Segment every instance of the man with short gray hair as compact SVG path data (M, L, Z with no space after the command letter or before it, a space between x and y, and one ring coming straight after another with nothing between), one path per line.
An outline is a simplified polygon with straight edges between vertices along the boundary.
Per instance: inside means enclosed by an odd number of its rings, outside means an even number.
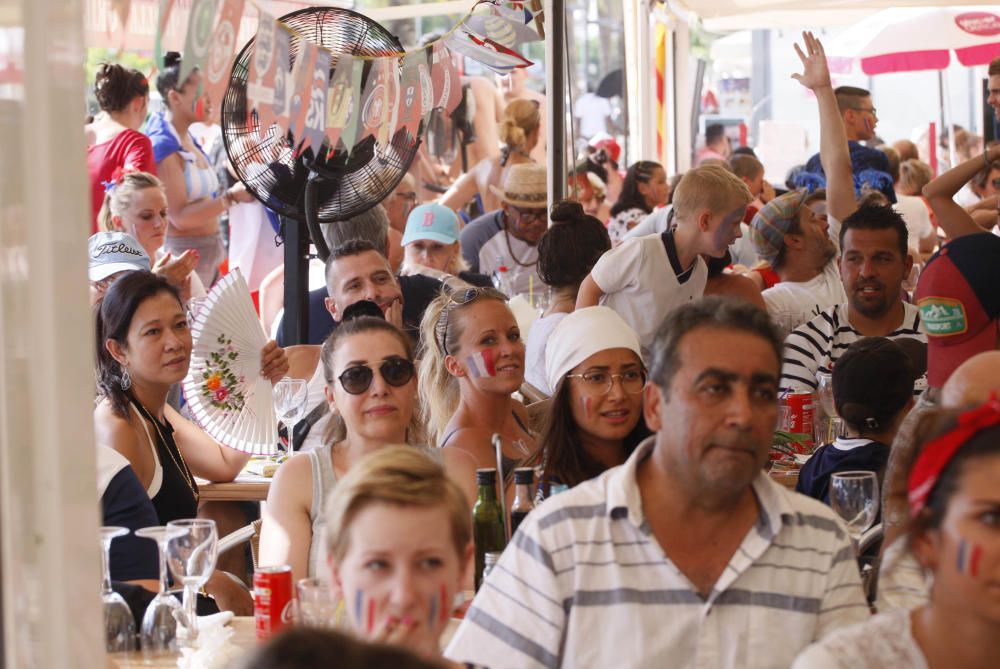
M708 297L677 308L658 330L651 351L650 381L644 392L645 420L656 434L640 444L626 463L545 502L524 520L487 578L445 653L449 659L498 667L702 666L725 668L787 667L802 649L835 628L867 619L869 612L861 587L854 549L843 526L826 506L781 487L763 472L775 428L782 342L766 314L748 303L730 298Z

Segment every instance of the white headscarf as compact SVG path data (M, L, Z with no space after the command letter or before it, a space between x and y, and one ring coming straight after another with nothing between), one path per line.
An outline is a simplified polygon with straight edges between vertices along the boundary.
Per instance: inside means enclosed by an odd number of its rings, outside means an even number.
M641 358L641 350L638 336L614 310L603 306L596 306L577 310L565 317L555 328L546 345L545 370L549 387L555 392L559 382L574 368L592 355L605 350L620 348L632 350Z

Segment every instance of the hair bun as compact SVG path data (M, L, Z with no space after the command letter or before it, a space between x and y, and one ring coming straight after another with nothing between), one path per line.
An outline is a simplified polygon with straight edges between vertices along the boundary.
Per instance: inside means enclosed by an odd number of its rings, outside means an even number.
M175 66L179 67L181 63L181 53L174 51L168 51L164 56L164 69L170 68Z
M573 200L562 200L553 204L550 209L550 218L552 222L557 223L571 221L586 216L582 204Z
M350 305L344 309L340 322L344 323L357 318L364 317L374 317L385 320L384 314L380 307L375 302L368 300L361 300Z

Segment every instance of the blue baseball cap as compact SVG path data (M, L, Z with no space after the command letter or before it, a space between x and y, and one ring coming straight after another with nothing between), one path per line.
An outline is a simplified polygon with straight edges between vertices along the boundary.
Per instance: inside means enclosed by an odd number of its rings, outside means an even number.
M405 246L413 242L421 240L429 240L448 245L458 242L459 238L459 223L457 215L449 208L439 204L433 203L416 206L409 214L401 244Z

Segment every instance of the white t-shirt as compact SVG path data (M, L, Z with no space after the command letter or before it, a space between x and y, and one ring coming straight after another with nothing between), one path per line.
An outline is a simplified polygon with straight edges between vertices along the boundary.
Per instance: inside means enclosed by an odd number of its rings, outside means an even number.
M588 140L597 134L607 132L606 120L613 115L613 109L609 100L593 93L588 92L576 100L573 112L575 118L580 120L580 138Z
M644 356L648 360L655 333L669 312L679 306L702 296L707 282L708 270L705 261L699 256L688 279L680 284L669 259L661 235L650 235L644 237L628 239L602 256L591 271L591 276L605 295L599 303L615 310L638 335Z
M869 620L834 631L820 641L810 646L798 656L791 669L882 669L886 668L927 669L927 661L912 635L910 612L896 610L876 615Z
M525 381L548 395L552 395L554 389L548 387L547 377L545 365L545 357L548 340L555 328L568 314L564 313L555 313L539 319L534 322L529 332L526 347L525 372Z
M903 217L908 233L908 245L911 250L919 253L919 241L933 235L934 231L929 212L921 197L904 195L897 193L897 201L893 208ZM919 255L915 253L915 259L919 260Z
M528 293L532 285L529 277L533 276L534 289L539 290L544 285L537 274L538 248L500 230L483 244L479 252L479 272L491 277L501 264L507 268L507 275L514 294Z
M836 261L831 259L821 273L809 281L801 282L793 282L783 281L770 288L763 291L762 295L770 315L780 326L789 331L810 320L830 307L848 302Z

